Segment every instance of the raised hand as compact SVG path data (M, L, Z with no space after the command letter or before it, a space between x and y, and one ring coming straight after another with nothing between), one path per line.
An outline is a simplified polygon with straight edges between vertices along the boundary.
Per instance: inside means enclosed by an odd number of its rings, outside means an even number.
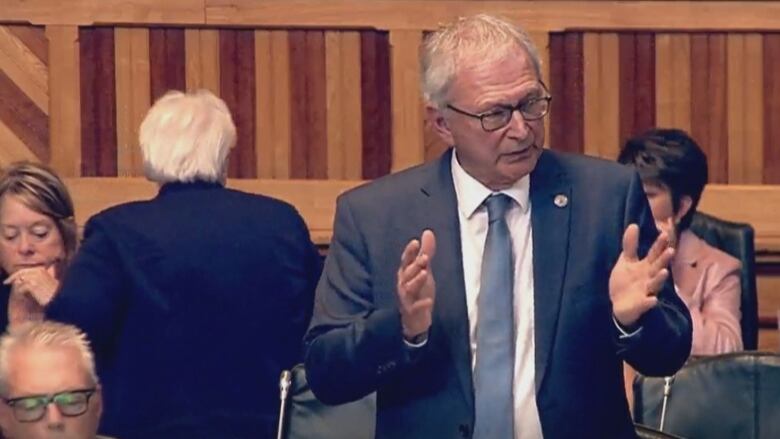
M415 341L420 336L426 334L432 323L432 314L435 297L435 281L430 265L436 250L435 234L429 230L425 230L419 240L415 239L409 242L402 253L401 260L397 275L397 288L403 333L404 338L409 341Z
M611 273L609 281L609 292L613 307L614 316L620 324L626 327L632 327L642 315L657 304L657 294L661 289L669 274L667 267L674 254L674 250L668 246L668 234L663 230L650 249L645 258L639 259L637 253L639 237L639 227L635 224L631 224L626 228L623 238L623 250L616 264Z

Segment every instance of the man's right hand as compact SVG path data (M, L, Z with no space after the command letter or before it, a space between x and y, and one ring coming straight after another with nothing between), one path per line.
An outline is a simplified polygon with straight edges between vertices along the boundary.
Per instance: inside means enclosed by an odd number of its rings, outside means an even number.
M430 230L425 230L419 240L415 239L409 242L402 253L400 265L397 276L397 290L404 339L413 343L419 336L427 334L432 322L432 314L435 297L435 282L430 264L435 254L436 248L435 234Z

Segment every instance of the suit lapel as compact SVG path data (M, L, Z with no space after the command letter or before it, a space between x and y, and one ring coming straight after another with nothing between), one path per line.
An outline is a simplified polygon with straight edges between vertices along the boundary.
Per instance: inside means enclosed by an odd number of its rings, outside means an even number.
M540 157L537 165L531 176L530 191L532 219L534 294L535 377L537 393L541 386L549 363L550 353L554 344L568 253L570 226L570 216L572 205L571 187L566 174L553 153L545 150Z
M425 218L421 218L420 224L429 224L436 236L437 250L432 265L437 286L435 303L434 326L440 328L448 343L463 395L468 406L473 408L473 387L471 375L471 357L469 343L469 325L466 304L466 300L457 200L452 179L451 168L452 148L441 157L437 166L431 168L433 172L421 188L421 200L424 204L414 211L427 213Z

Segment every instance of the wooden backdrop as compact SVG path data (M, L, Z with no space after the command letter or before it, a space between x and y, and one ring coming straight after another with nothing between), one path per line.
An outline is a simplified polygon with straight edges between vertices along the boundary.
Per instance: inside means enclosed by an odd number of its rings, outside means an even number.
M293 202L305 216L319 245L328 245L335 195L360 182L437 157L445 147L425 127L418 87L417 48L425 33L458 16L484 11L504 15L525 25L542 50L545 79L554 97L547 138L549 147L614 159L623 140L653 125L688 129L708 153L711 179L701 209L729 219L751 222L757 231L763 346L777 350L780 346L774 326L780 299L780 105L780 1L459 1L437 0L83 0L0 0L0 165L21 159L46 161L68 179L77 201L79 221L111 203L153 195L154 187L138 179L142 172L136 130L150 104L168 89L208 88L222 97L231 108L240 136L230 162L231 185L275 195Z

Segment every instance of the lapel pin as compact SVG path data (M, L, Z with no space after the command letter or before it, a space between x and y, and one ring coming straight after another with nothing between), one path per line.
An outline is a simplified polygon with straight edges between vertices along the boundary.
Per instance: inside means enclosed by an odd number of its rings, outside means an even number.
M567 196L563 194L557 194L554 198L553 202L557 207L562 208L566 207L568 205L568 201L569 201Z

